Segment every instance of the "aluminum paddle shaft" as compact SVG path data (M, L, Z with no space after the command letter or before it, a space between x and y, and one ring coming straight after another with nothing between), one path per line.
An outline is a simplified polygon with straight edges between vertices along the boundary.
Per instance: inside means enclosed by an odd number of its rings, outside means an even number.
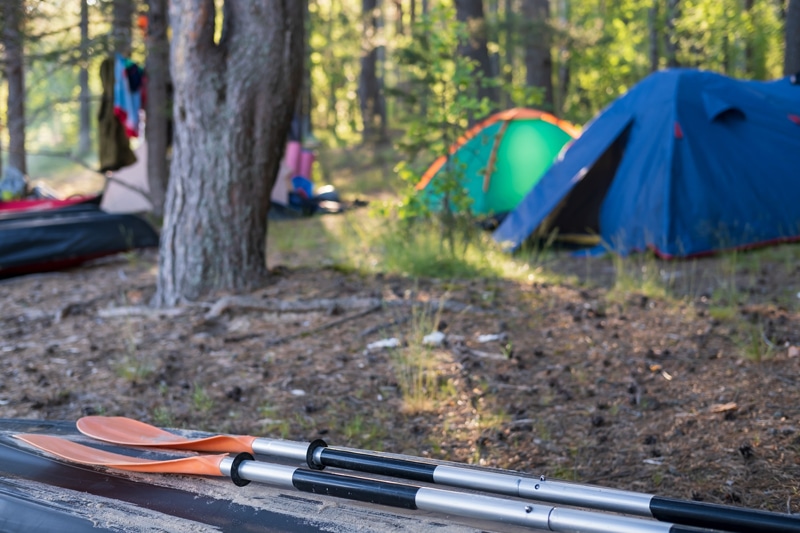
M55 436L30 434L21 434L14 436L50 454L74 463L95 466L101 466L135 472L192 474L215 476L228 476L238 486L245 486L251 481L257 481L278 487L407 509L417 509L469 518L517 525L545 530L578 533L688 533L702 530L628 517L573 510L563 510L507 500L495 497L426 488L390 482L302 469L288 466L256 462L251 454L244 452L232 457L225 455L199 455L160 460L124 455L98 449Z
M420 460L401 459L358 450L330 449L323 440L306 443L264 438L219 435L197 439L190 439L129 418L92 416L80 419L77 424L80 431L91 437L123 445L175 448L200 451L249 452L303 462L313 469L333 467L443 485L483 491L563 505L569 505L630 514L689 526L713 528L739 533L800 533L800 518L793 515L660 497L642 493L522 476L483 469L437 464Z
M372 454L327 448L322 440L309 444L308 463L313 469L328 466L410 479L444 485L479 490L556 504L577 506L649 517L662 521L741 533L759 532L764 533L800 533L800 518L791 515L661 497L635 492L571 483L526 477L472 468L459 467L384 457Z
M236 480L256 481L283 488L408 509L414 509L549 531L579 533L698 533L705 530L630 517L551 507L475 494L463 493L309 470L248 460L247 454L241 454L235 458L222 459L220 471Z

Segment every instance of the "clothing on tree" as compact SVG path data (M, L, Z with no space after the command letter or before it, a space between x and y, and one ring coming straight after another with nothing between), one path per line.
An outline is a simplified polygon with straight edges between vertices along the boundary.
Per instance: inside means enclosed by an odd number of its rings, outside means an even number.
M119 54L115 54L114 63L114 114L124 126L126 135L130 137L138 137L139 131L139 111L142 106L141 96L142 76L142 70L137 64Z
M101 172L112 171L134 164L137 160L131 148L126 129L115 114L115 61L111 58L107 58L101 63L100 74L103 91L98 117L99 166Z

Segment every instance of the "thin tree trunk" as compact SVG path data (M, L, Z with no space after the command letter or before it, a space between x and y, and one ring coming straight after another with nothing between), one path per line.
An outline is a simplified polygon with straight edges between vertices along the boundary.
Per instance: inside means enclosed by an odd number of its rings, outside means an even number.
M490 31L486 33L488 41L499 44L499 34L497 22L499 18L499 0L488 0L488 9L487 9L491 23L489 27ZM498 45L496 51L490 53L491 76L497 78L500 74L500 64L499 47Z
M132 24L134 8L133 5L133 0L113 0L112 31L112 38L114 51L126 57L130 57L132 45Z
M676 22L679 17L680 4L680 0L668 0L667 5L667 17L665 41L665 46L667 62L667 66L671 68L680 66L677 58L678 46L677 47L678 37L676 34Z
M148 75L148 96L146 104L146 130L148 183L153 214L158 217L163 217L169 174L169 166L167 155L169 143L169 121L172 115L172 104L168 89L170 83L169 64L169 43L167 35L168 0L148 0L147 51L146 68Z
M80 43L79 100L80 104L79 113L79 140L76 152L77 156L81 157L87 154L91 149L91 95L89 87L89 75L88 71L89 57L88 49L89 45L89 21L88 0L81 0L80 27Z
M404 11L403 6L403 0L394 0L395 12L395 31L396 35L405 35Z
M558 52L558 97L557 108L561 114L563 113L570 86L570 50L565 46L561 46ZM569 22L569 0L558 0L558 16L559 24L562 29L566 28Z
M800 72L800 0L789 0L786 13L785 28L785 44L784 75L790 75Z
M388 140L387 132L388 112L385 94L386 66L386 54L384 22L385 13L383 7L382 1L378 0L379 4L379 9L376 28L378 40L376 66L378 90L377 93L377 109L379 120L378 143L384 143Z
M5 0L3 18L3 41L6 54L5 61L5 74L8 84L7 107L7 124L9 136L8 159L8 166L15 168L23 173L27 173L25 139L25 90L23 52L23 20L24 0Z
M379 51L376 45L378 27L378 0L362 0L362 19L363 23L362 36L363 43L362 47L361 68L359 83L359 97L363 126L363 142L385 139L385 112L381 95L381 82L378 71L379 65Z
M163 229L161 234L158 285L155 303L168 306L220 292L244 292L263 285L267 278L266 251L267 214L270 206L270 193L277 173L302 81L302 62L304 41L303 4L294 0L225 0L222 34L218 43L214 43L215 0L170 0L171 62L174 87L175 134Z
M505 76L505 83L509 88L513 87L514 81L514 72L516 71L514 63L516 58L516 49L518 41L517 34L516 13L514 0L505 0L504 20L505 38L505 59L504 57L506 67ZM506 93L503 107L510 107L513 103L510 94Z
M337 90L336 79L332 72L328 72L327 78L329 85L329 97L328 120L327 129L333 133L334 137L338 139L337 131L338 121L336 88ZM338 2L335 0L331 0L329 5L330 13L327 29L327 41L326 54L332 58L333 38L333 29L336 18L336 6Z
M467 25L469 37L465 42L460 43L458 53L462 56L474 60L477 64L477 73L481 74L483 78L488 79L493 75L487 47L487 31L482 0L455 0L458 21ZM497 105L496 90L481 83L477 88L478 98L487 98L493 105Z
M658 13L660 0L654 0L648 11L649 48L649 53L650 71L654 72L658 70L660 60L659 55L658 38Z
M552 39L549 24L550 11L549 6L549 0L523 0L523 7L528 29L525 33L525 49L526 85L530 87L540 87L544 90L542 105L546 110L554 110L553 86L552 79L553 69L551 51L551 45Z

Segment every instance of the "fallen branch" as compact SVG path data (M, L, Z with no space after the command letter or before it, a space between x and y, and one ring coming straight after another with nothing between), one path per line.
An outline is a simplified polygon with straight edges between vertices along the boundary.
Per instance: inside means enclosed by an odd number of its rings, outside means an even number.
M399 318L395 319L388 322L386 322L364 329L360 334L361 337L365 337L377 332L391 327L400 325L405 323L411 320L409 316Z
M346 316L326 323L316 328L274 339L267 341L266 346L268 347L278 345L301 337L305 337L337 326L348 321L365 316L366 315L379 310L383 307L377 305L372 307L351 315Z
M124 306L122 307L116 307L99 309L97 315L101 318L113 318L138 316L153 317L163 317L161 316L172 317L187 313L188 309L179 307L162 309L142 306Z
M211 320L220 317L225 311L235 308L239 309L281 313L296 312L326 312L330 314L343 311L364 308L371 309L375 307L385 308L398 307L411 307L423 305L451 312L457 312L491 313L493 312L475 308L470 305L448 300L433 299L428 301L410 300L387 300L376 298L352 297L342 298L303 300L259 299L250 297L234 296L226 296L214 303L206 314L204 319Z

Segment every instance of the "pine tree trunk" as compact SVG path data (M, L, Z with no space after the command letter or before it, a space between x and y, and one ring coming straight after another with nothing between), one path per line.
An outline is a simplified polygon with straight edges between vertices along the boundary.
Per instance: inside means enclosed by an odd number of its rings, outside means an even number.
M499 0L489 0L487 10L492 23L490 26L490 32L487 33L487 38L490 42L499 43L498 28L497 22L499 18ZM497 78L500 74L500 66L499 45L496 51L490 53L491 76Z
M785 24L785 46L784 75L790 75L800 72L800 0L789 0L787 8Z
M7 124L9 137L8 156L8 166L15 168L23 173L27 173L25 139L25 90L23 52L23 0L4 0L3 5L3 42L5 50L5 75L8 84L7 105Z
M559 113L563 113L570 88L571 79L570 74L570 52L567 46L562 45L558 51L558 72L557 76L558 96L557 108ZM569 23L569 15L570 7L569 0L558 0L558 17L560 28L566 28Z
M167 34L168 0L148 0L147 52L146 67L148 75L148 96L146 104L146 130L148 183L153 214L158 217L163 217L166 193L169 176L169 166L167 158L167 152L170 141L169 134L169 121L172 115L172 103L168 88L170 83L169 66L169 44Z
M362 138L364 142L375 140L382 140L385 136L385 112L381 90L381 82L378 71L379 65L379 50L376 44L379 23L377 15L378 11L378 0L362 0L362 18L363 22L361 68L359 82L359 99L363 125Z
M518 41L516 18L515 3L513 0L505 0L504 11L504 28L505 32L504 51L505 55L504 59L506 67L504 81L509 87L513 87L516 55L516 49ZM502 107L509 107L514 104L510 94L506 94Z
M465 42L460 43L458 53L475 61L478 65L477 72L481 73L484 79L489 79L493 75L487 45L487 31L482 0L455 0L458 21L467 25L469 37ZM478 88L478 98L487 98L492 104L497 104L496 92L492 87L488 87L481 84Z
M304 34L303 3L295 0L225 0L222 36L218 44L214 42L215 0L170 0L170 21L172 29L171 61L174 86L175 136L160 249L160 260L156 304L173 305L222 291L241 292L263 285L268 275L266 260L266 231L271 189L276 176L301 83Z
M679 0L667 0L667 25L665 37L665 46L667 62L667 66L671 68L680 67L677 56L678 48L678 37L676 33L676 21L678 20L680 7Z
M88 0L81 0L80 3L81 8L80 13L80 51L81 63L79 73L79 138L76 155L81 157L87 154L91 149L91 95L89 87L89 75L88 71L89 55L89 23Z
M528 29L525 36L526 85L530 87L539 87L543 89L543 95L542 108L553 111L554 107L553 86L552 80L553 70L551 51L551 37L549 23L550 10L549 5L549 0L523 0L523 12L526 19Z
M113 13L112 18L112 38L114 51L126 57L130 57L132 45L132 22L134 9L133 4L133 0L113 0L113 4L112 9Z
M648 10L649 49L650 72L658 71L660 58L659 59L658 36L658 13L660 0L653 0L652 6Z

